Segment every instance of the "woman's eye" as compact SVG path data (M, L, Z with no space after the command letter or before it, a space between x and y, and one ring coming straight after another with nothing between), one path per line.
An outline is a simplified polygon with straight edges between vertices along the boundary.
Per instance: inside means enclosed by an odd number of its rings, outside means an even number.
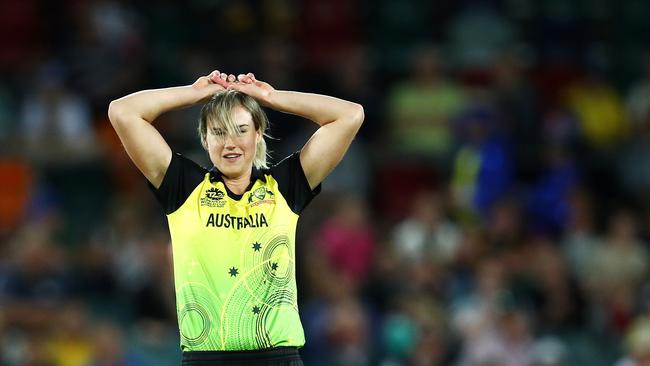
M242 134L245 134L247 131L247 129L241 129L238 131Z
M225 132L222 130L213 130L213 134L217 136L221 136L220 137L225 135Z

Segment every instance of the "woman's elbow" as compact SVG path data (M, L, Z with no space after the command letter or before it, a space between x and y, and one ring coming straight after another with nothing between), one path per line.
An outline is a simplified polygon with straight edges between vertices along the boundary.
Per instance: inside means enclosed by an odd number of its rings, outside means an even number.
M353 109L352 116L352 120L356 125L361 126L365 118L365 114L363 106L355 103Z
M110 102L108 109L108 115L110 122L114 125L120 120L122 115L124 114L123 107L119 100L114 100Z
M121 99L117 99L112 101L109 105L108 110L108 116L111 123L114 127L122 123L131 116L134 115L134 111L125 103Z

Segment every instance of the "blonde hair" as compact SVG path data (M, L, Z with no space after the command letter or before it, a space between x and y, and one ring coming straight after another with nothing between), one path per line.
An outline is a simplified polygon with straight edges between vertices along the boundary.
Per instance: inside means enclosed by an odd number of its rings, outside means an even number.
M232 109L238 105L250 113L254 124L255 130L261 132L261 136L256 145L256 152L253 161L253 165L259 169L268 167L267 160L267 148L265 139L269 125L268 119L264 111L257 101L249 95L233 90L226 90L216 94L202 107L199 120L198 131L203 146L207 151L207 135L208 123L223 129L228 136L234 137L240 135L239 128L232 119Z

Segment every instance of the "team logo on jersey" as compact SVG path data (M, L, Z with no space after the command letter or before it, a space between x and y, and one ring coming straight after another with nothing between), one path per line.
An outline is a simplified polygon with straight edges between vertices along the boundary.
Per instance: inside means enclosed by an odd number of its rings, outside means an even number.
M205 191L205 197L200 198L200 205L210 207L223 207L226 203L224 199L225 193L218 188L214 187Z
M251 207L266 203L266 204L275 203L274 193L264 187L259 187L254 191L249 193L248 198L248 202Z

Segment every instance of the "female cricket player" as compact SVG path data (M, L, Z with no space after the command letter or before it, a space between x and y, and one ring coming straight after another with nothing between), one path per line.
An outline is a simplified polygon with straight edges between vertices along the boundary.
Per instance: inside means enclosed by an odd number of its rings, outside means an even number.
M320 184L342 159L364 119L364 109L358 104L324 95L278 90L249 73L236 76L215 71L190 85L137 92L111 102L108 112L111 122L132 161L146 178L167 216L172 244L177 311L184 365L302 365L298 349L306 342L298 313L295 262L295 230L300 213L320 190ZM189 106L204 102L199 119L199 136L213 166L207 169L173 151L153 125L157 117L170 110ZM262 106L306 118L321 126L301 148L275 165L268 166L265 139L268 121Z

